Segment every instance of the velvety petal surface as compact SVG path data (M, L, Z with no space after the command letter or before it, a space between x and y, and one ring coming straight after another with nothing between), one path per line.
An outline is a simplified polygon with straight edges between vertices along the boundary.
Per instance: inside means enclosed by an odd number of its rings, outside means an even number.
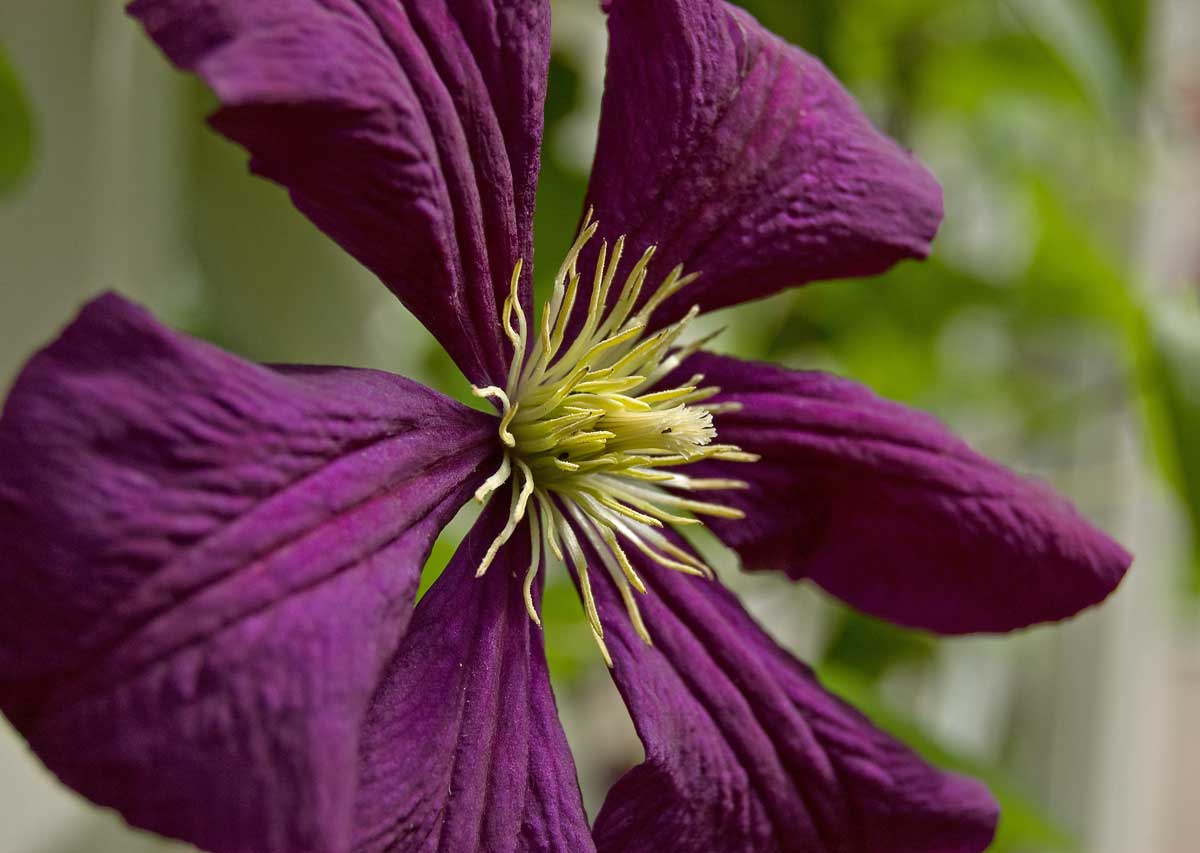
M33 358L17 381L0 418L0 707L46 764L66 783L97 802L117 808L132 824L191 841L216 853L336 853L349 845L358 763L358 732L366 707L410 617L420 570L437 533L494 465L494 420L401 377L362 369L261 367L164 328L137 307L112 294L93 301L55 343Z
M1119 583L1131 561L1130 555L1043 483L1019 476L976 453L934 418L883 399L858 384L823 373L790 371L782 367L699 353L680 372L700 372L723 392L717 399L742 403L742 411L717 416L719 439L763 456L758 464L705 464L705 469L750 482L748 491L724 493L721 501L745 510L747 518L733 522L716 519L709 526L729 545L739 551L748 569L777 569L794 578L808 577L861 610L902 624L947 633L1011 630L1039 622L1065 618L1104 599Z
M588 196L604 236L628 234L635 259L646 246L657 243L656 278L678 263L703 277L663 306L656 315L659 325L698 303L705 311L761 297L781 289L819 279L876 274L905 258L925 256L941 218L941 192L936 182L913 157L875 130L851 97L819 61L768 32L745 12L719 0L607 0L610 42L597 152Z
M507 358L497 318L517 258L531 259L531 228L549 57L549 0L171 0L137 0L128 7L175 64L198 73L214 90L223 107L211 120L220 132L249 149L252 170L287 187L296 205L322 229L378 275L440 340L469 378L480 385L504 379Z
M481 579L474 578L476 567L507 517L508 495L498 494L444 572L418 606L409 631L370 710L361 746L362 766L356 821L356 851L446 851L585 853L594 850L572 760L551 693L541 632L527 615L521 589L530 554L527 528L519 529Z
M630 554L649 591L637 599L655 646L647 647L634 632L615 588L601 572L593 572L593 584L614 664L612 675L631 713L646 752L646 761L623 776L610 791L595 823L596 844L601 853L857 853L980 853L990 844L998 808L980 783L935 769L822 688L808 668L776 645L719 583L680 574Z

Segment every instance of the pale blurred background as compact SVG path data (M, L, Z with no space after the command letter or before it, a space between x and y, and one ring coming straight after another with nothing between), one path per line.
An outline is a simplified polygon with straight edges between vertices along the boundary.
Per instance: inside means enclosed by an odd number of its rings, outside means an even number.
M988 454L1053 482L1138 555L1133 573L1107 606L1069 623L1005 637L940 640L857 617L813 590L769 577L740 577L722 554L723 575L781 640L816 665L827 683L937 762L985 778L1005 808L996 852L1192 853L1200 848L1200 558L1200 51L1200 3L1195 0L744 0L742 4L783 36L822 57L884 127L927 162L945 185L948 217L929 263L904 265L878 281L819 284L711 318L728 329L716 346L739 355L836 370L897 399L934 411ZM0 389L89 296L111 287L150 306L165 321L254 359L367 365L402 372L460 397L467 388L427 333L365 272L292 210L282 190L246 176L244 155L203 127L212 99L198 83L172 71L113 0L5 0L0 12ZM540 280L560 257L576 220L593 147L606 38L596 0L554 0L555 42L536 232ZM612 779L640 758L640 746L580 620L574 593L559 572L548 589L545 620L559 701L593 815ZM187 849L130 829L58 785L0 721L0 853L125 853ZM431 575L448 559L456 530L435 550Z

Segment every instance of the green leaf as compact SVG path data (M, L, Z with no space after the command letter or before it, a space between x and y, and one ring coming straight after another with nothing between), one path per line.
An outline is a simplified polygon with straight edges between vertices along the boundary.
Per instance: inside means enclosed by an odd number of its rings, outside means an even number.
M1131 76L1140 78L1145 70L1145 62L1149 24L1149 3L1145 0L1094 0L1118 48Z
M920 107L927 112L986 115L990 111L1004 110L1005 116L1018 105L1025 110L1043 102L1054 106L1060 123L1076 120L1074 113L1086 111L1086 115L1102 115L1082 82L1037 41L1021 34L987 32L974 38L962 38L942 45L930 52L921 75Z
M1093 3L1082 0L1005 0L1005 4L1023 25L1027 27L1079 80L1097 104L1103 107L1109 116L1120 123L1134 121L1136 106L1135 87L1128 75L1120 49L1114 41L1106 20Z
M574 239L581 216L588 176L559 158L556 145L565 119L573 114L579 106L582 88L580 75L564 54L555 51L550 59L547 100L547 119L534 216L535 252L534 274L535 284L535 305L540 306L550 295L555 274Z
M1146 416L1158 461L1167 478L1178 494L1192 531L1192 555L1185 577L1187 591L1200 598L1200 306L1189 299L1164 305L1147 317L1139 368L1139 383L1146 406Z
M939 767L971 776L984 781L1000 805L1001 815L996 838L989 850L993 853L1013 853L1017 851L1036 850L1046 853L1072 853L1080 849L1077 841L1002 772L942 743L915 720L889 707L869 681L851 670L835 665L826 665L817 669L820 679L826 688L864 713L880 728L909 745L926 760Z
M8 194L19 187L28 174L33 161L35 135L31 107L23 86L5 51L0 46L0 195Z
M547 639L545 646L548 667L555 685L561 688L572 684L603 665L590 631L579 595L565 570L554 567L548 571L544 570L545 584L541 607L542 630Z
M834 626L830 640L823 654L823 665L841 667L875 683L893 666L905 663L918 663L931 660L938 645L932 636L916 631L908 630L848 609L843 610Z
M844 14L836 0L806 0L801 14L797 12L795 0L742 0L739 5L756 17L767 29L794 44L799 45L823 60L837 73L836 58L833 54L831 43L840 14Z
M1091 321L1107 325L1117 333L1125 332L1138 313L1127 264L1113 244L1122 227L1101 221L1100 215L1093 222L1082 217L1070 198L1048 179L1032 178L1031 189L1040 231L1034 254L1021 289L1020 310L1030 321Z

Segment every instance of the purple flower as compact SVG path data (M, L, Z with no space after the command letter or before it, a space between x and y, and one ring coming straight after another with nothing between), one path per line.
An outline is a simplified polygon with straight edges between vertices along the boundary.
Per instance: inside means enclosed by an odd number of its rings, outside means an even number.
M880 617L941 632L1001 631L1068 616L1104 598L1119 582L1130 557L1048 490L981 458L934 421L837 378L701 353L682 334L693 315L818 279L872 274L926 252L942 214L938 185L909 155L877 133L824 67L719 0L607 0L611 48L589 209L540 324L530 310L531 225L549 50L549 0L138 0L129 8L174 62L203 76L223 103L212 124L251 152L253 170L288 187L297 206L377 275L434 333L499 416L477 413L407 379L371 370L256 366L169 330L118 296L101 296L20 374L0 419L0 572L0 707L63 782L141 826L218 851L921 851L983 851L993 834L996 806L980 784L934 769L834 697L757 626L673 528L702 520L751 567L803 578ZM646 761L617 781L590 829L550 687L537 615L542 575L562 560L573 573L597 641L645 745ZM417 579L437 532L474 493L487 507L447 569L414 610Z

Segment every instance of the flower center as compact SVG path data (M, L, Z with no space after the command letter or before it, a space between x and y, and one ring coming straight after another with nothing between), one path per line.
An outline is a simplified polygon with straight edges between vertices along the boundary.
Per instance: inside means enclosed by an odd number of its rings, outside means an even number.
M703 375L694 375L678 386L660 387L663 379L706 341L676 347L678 340L699 311L695 306L678 322L647 335L648 320L658 306L697 278L675 267L635 312L655 249L651 246L634 266L609 305L624 246L624 236L611 249L603 242L591 284L585 320L571 343L564 341L583 279L576 269L578 256L599 227L590 214L556 276L553 293L542 314L540 328L531 332L516 294L523 264L516 264L501 323L515 350L506 387L473 388L475 395L495 399L503 410L498 432L506 452L501 466L474 494L481 503L510 479L514 480L508 521L487 551L476 573L481 577L524 517L529 519L532 558L523 585L529 617L540 626L530 589L548 549L559 561L572 561L592 632L607 663L612 666L589 581L589 566L578 534L588 542L621 593L634 628L647 644L651 641L633 594L647 591L624 550L631 546L665 567L702 577L713 575L707 564L660 533L664 525L679 527L703 524L696 516L744 517L740 510L688 496L700 491L745 488L744 481L691 477L669 469L706 459L749 462L758 458L733 446L714 443L713 413L738 409L737 403L705 404L720 389L702 386Z

